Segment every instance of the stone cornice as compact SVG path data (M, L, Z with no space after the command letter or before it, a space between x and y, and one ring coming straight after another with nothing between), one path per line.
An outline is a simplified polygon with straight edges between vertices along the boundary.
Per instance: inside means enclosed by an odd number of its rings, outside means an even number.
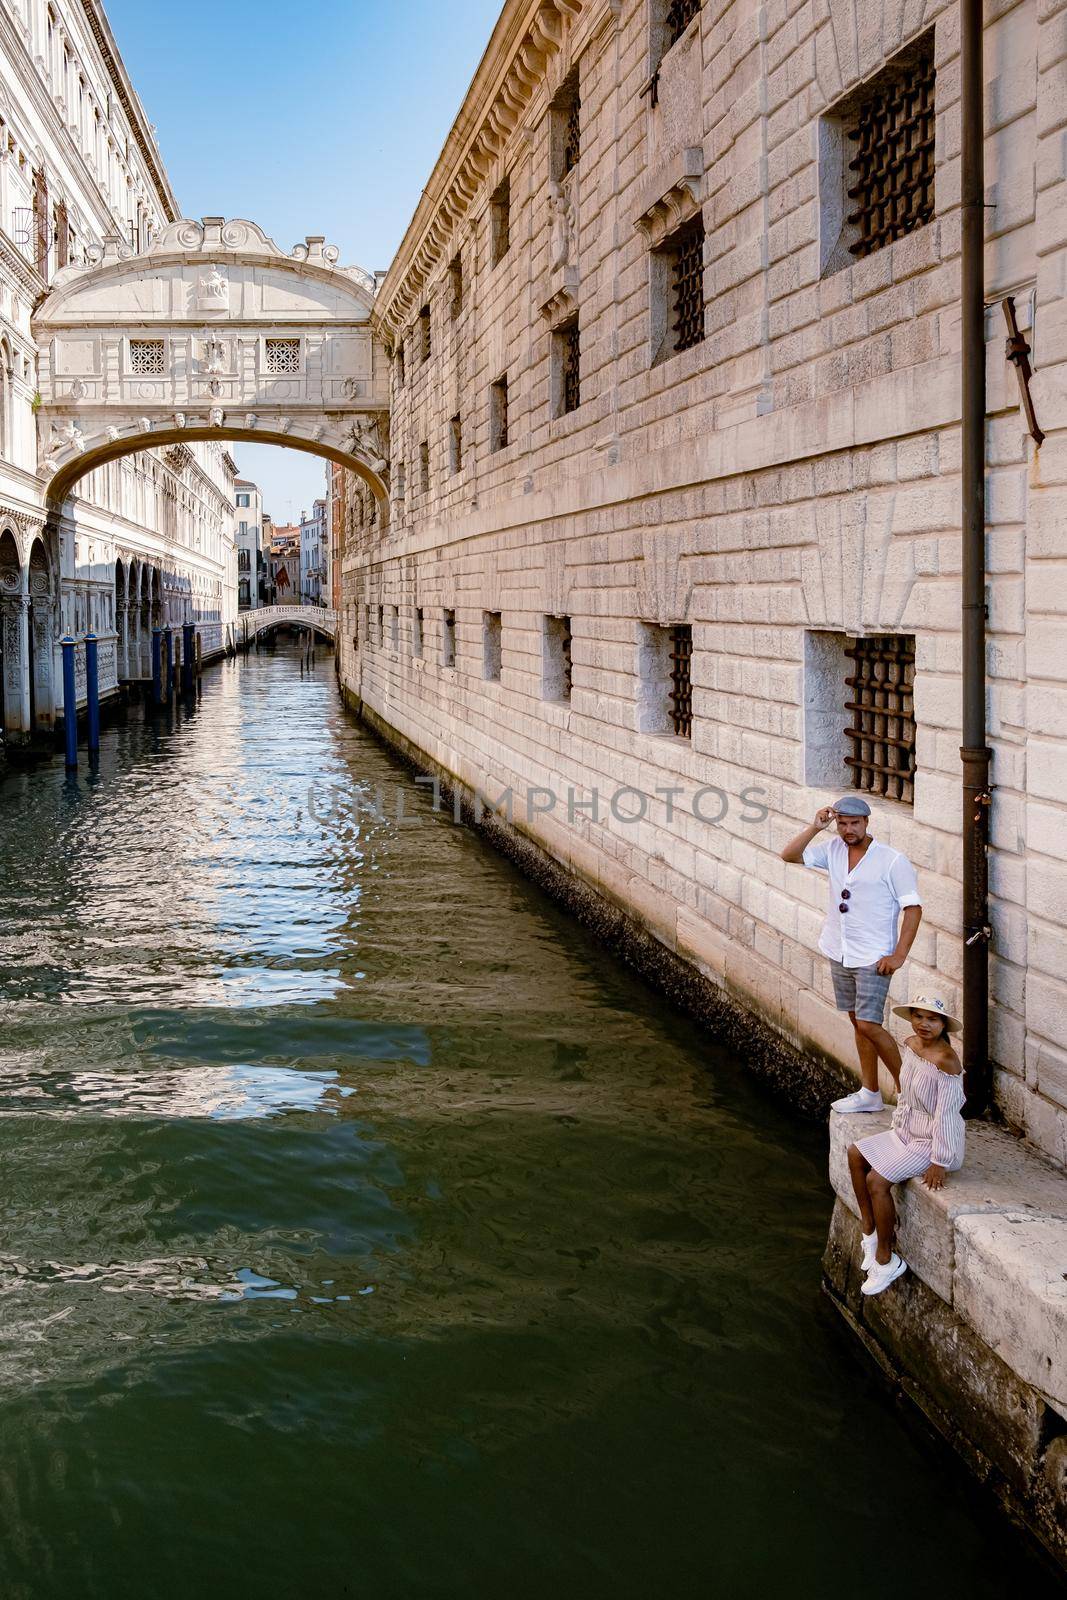
M45 281L4 231L0 228L0 259L35 302L44 292L47 286Z
M98 0L82 0L82 9L117 96L130 123L131 131L155 184L162 208L169 222L178 220L182 213L163 166L161 157L152 140L148 123L121 59L115 39Z
M597 39L617 22L618 0L507 0L492 37L377 298L374 322L387 343L391 345L402 331L447 244L482 189L496 161L516 131L521 131L525 112L546 77L551 59L569 46L571 33L588 17L590 26L582 31L586 42Z

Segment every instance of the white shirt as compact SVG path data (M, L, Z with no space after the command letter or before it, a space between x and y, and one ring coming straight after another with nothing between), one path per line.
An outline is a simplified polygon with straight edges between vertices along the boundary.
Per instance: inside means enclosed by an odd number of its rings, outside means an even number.
M812 841L803 852L803 864L830 875L830 903L819 943L821 953L849 968L870 966L894 951L900 909L921 904L915 868L903 854L872 839L854 870L848 870L848 847L839 835L822 842ZM842 900L841 889L849 889L849 898ZM847 913L840 912L841 905L848 905Z

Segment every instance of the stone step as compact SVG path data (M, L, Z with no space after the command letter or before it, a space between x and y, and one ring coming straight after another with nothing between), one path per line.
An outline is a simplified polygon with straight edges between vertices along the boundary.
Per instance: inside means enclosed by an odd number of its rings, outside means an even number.
M1021 1379L1036 1388L1061 1415L1067 1416L1067 1177L1007 1132L988 1124L968 1124L965 1162L962 1171L948 1175L943 1189L931 1192L918 1178L895 1188L899 1222L898 1247L911 1270L960 1315ZM847 1146L890 1126L890 1112L830 1117L830 1180L838 1197L855 1216L859 1215L847 1163Z

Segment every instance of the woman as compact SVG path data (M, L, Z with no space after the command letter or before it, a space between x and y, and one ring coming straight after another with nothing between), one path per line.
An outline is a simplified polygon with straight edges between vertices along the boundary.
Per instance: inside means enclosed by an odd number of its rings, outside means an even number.
M958 1170L963 1164L965 1125L961 1114L964 1101L962 1066L948 1039L962 1027L940 996L929 992L915 995L908 1006L893 1006L893 1013L910 1021L915 1030L904 1046L899 1093L890 1129L864 1138L848 1147L848 1161L863 1228L863 1270L867 1274L861 1293L878 1295L906 1270L906 1264L894 1249L896 1214L891 1185L920 1175L930 1190L943 1188L946 1172Z

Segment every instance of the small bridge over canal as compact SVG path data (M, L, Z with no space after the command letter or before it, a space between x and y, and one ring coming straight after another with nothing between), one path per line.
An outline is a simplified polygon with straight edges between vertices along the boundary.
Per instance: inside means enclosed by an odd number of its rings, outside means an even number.
M270 605L240 612L236 625L239 639L251 641L260 634L275 628L286 627L309 630L327 637L332 641L336 638L337 616L336 610L314 606L280 605Z

